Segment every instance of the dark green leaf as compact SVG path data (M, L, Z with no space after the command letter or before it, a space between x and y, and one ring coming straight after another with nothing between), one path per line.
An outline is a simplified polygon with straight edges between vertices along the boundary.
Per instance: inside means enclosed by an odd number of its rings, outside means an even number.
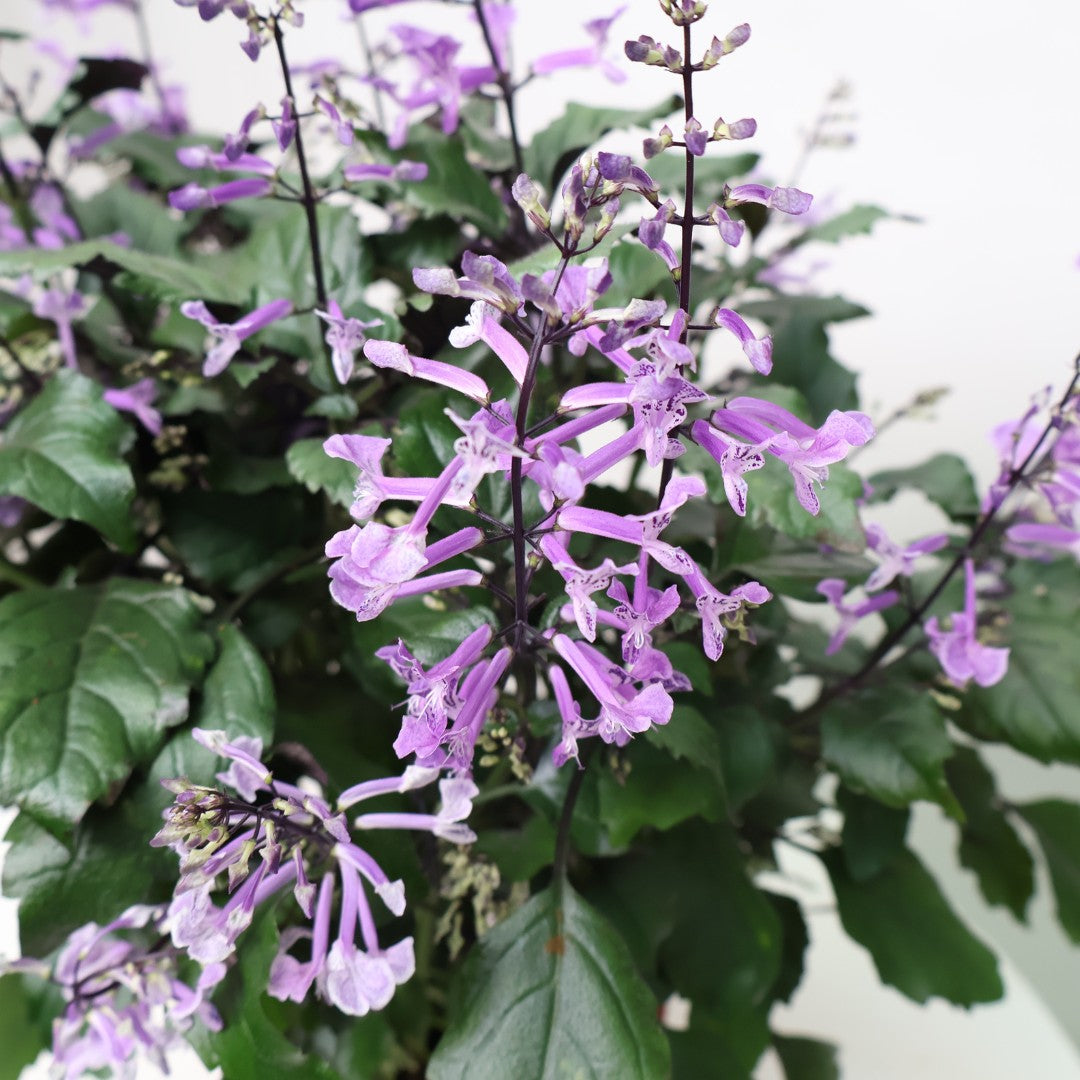
M19 917L21 946L26 955L43 957L58 945L68 933L89 920L105 924L130 905L166 898L170 888L154 891L155 881L175 880L176 862L172 853L149 847L149 841L160 826L160 810L167 798L161 788L157 812L147 816L128 799L107 811L94 808L78 826L70 849L25 812L17 816L5 838L12 845L6 856L3 875L3 893L20 900Z
M668 1074L670 1049L656 1019L656 1002L634 967L625 944L609 923L562 881L533 897L527 904L483 937L469 957L458 990L451 995L451 1022L428 1065L429 1080L504 1080L507 1076L552 1080L575 1075L651 1080Z
M357 467L343 459L331 457L323 450L323 439L315 438L298 440L289 447L286 453L286 461L290 474L312 492L324 491L333 503L348 509L353 500L353 492L357 479Z
M453 444L462 433L444 413L446 403L438 393L423 396L419 404L404 409L400 416L400 433L394 438L394 461L406 476L436 476L454 454Z
M711 719L720 737L722 762L729 805L734 811L761 791L762 787L775 775L777 764L776 731L760 710L747 705L726 703L717 707Z
M662 259L634 239L625 239L614 246L608 257L613 284L604 295L603 302L605 307L623 307L633 298L648 298L671 295L671 275Z
M663 830L698 815L715 820L724 810L722 780L719 773L715 736L702 719L701 724L713 737L711 741L712 769L694 768L683 759L689 752L689 738L677 752L664 753L653 744L653 740L641 740L628 757L630 767L628 776L615 776L609 769L598 772L601 819L615 848L624 847L642 827L652 827ZM671 722L673 727L679 723L677 716Z
M875 691L857 695L831 705L822 725L822 755L853 791L870 795L889 806L902 807L921 798L938 802L956 817L959 808L945 781L944 763L953 750L943 719L929 695L894 688L889 691Z
M521 829L508 830L487 828L480 831L474 849L492 859L498 867L503 880L507 882L526 881L553 861L556 840L555 826L542 814L533 814Z
M13 974L0 977L0 1044L3 1048L3 1054L0 1060L0 1080L16 1080L24 1066L30 1064L47 1045L42 1032L31 1023L32 1011L25 992L22 978Z
M791 897L765 892L766 896L778 916L782 933L782 948L780 968L775 982L770 991L770 996L773 1001L789 1002L801 983L805 968L805 954L809 944L809 935L800 903Z
M1054 892L1058 919L1062 927L1074 942L1080 943L1080 805L1062 800L1045 800L1018 806L1018 811L1036 833L1048 868Z
M121 232L130 237L132 250L174 258L177 254L185 225L162 201L121 182L111 184L91 198L77 205L77 214L84 233L96 237Z
M935 995L963 1007L999 999L1004 991L994 955L965 927L946 902L933 878L911 852L901 852L880 873L860 883L851 880L840 852L835 851L823 856L835 890L840 918L846 932L869 951L882 981L921 1004Z
M975 873L983 896L988 904L1008 907L1019 921L1024 921L1026 909L1035 887L1032 857L997 803L994 778L975 751L961 745L946 764L946 776L963 809L965 819L960 827L958 854L961 864Z
M689 705L676 704L670 724L650 728L646 735L647 741L666 750L673 757L711 774L715 780L718 788L722 793L724 785L723 756L721 740L717 732L696 709Z
M219 630L220 652L204 683L201 704L197 717L197 726L210 730L223 730L231 737L244 735L258 737L266 748L270 743L274 732L275 698L270 672L261 656L248 639L234 626L226 623ZM151 781L187 776L193 783L214 784L213 776L225 766L223 760L196 742L186 729L175 733L155 760L150 770Z
M612 108L597 108L571 103L564 114L535 136L525 152L525 172L549 193L553 191L562 174L582 152L611 130L650 125L656 120L669 114L682 103L678 97L671 97L650 108L635 110Z
M885 501L902 489L912 489L920 492L937 505L953 520L963 520L975 517L979 510L979 501L972 476L965 462L957 455L941 452L920 465L907 468L881 471L872 475L868 482L872 490L871 502Z
M807 229L800 239L800 243L813 241L835 243L851 235L870 233L874 225L880 220L891 216L886 210L873 205L859 204L831 218Z
M135 492L133 476L120 455L131 437L130 429L113 408L103 401L99 384L67 369L57 372L41 393L9 424L0 451L0 491L25 498L53 516L86 522L123 550L132 550L135 540L130 508Z
M166 730L187 717L189 688L201 673L209 651L207 636L198 629L200 617L188 593L178 588L113 577L104 585L29 591L7 596L0 607L0 800L16 803L58 831L79 820L90 803L106 794L112 784L125 778L134 766L149 761L162 744Z
M689 1030L669 1033L672 1050L674 1080L702 1080L706 1077L727 1080L750 1080L755 1065L771 1039L764 1007L753 1008L738 1004L722 1009L707 1009L694 1001L691 1013Z
M779 1056L785 1072L786 1080L839 1080L841 1074L837 1058L838 1052L837 1047L831 1044L805 1037L787 1036L776 1034L773 1038L773 1044Z
M321 416L336 420L354 420L358 414L358 409L356 403L349 395L343 393L322 395L313 402L304 412L304 416Z
M842 848L847 872L854 882L861 882L881 872L897 854L903 850L910 815L907 808L892 808L874 799L858 795L841 786L837 794L837 806L844 815L843 840Z
M1039 760L1080 762L1080 666L1076 662L1076 631L1080 621L1080 568L1074 560L1066 559L1050 564L1022 561L1009 571L1008 582L1014 590L1007 600L1009 620L1005 636L1010 649L1008 673L1000 683L988 689L972 686L963 696L958 721L980 738L1004 741Z
M739 308L743 316L761 319L771 327L773 341L773 366L772 377L775 381L802 390L811 407L813 422L819 425L833 409L852 409L856 407L855 376L829 354L827 325L868 315L867 309L838 297L822 297L802 296L744 303Z
M402 184L402 194L405 200L430 215L447 215L457 220L470 222L489 236L500 236L508 221L505 207L495 193L486 174L468 161L463 143L453 138L449 139L430 129L414 128L409 142L400 153L399 158L422 161L429 167L425 180Z

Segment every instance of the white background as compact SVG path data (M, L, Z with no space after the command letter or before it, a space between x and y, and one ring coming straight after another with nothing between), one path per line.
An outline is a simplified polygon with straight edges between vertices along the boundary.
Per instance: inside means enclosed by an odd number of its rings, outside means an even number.
M754 31L750 42L697 84L699 120L756 116L759 136L748 146L764 154L764 168L778 183L787 180L822 101L840 78L851 84L856 142L849 150L815 152L798 185L839 207L869 201L922 222L883 224L874 237L820 250L830 263L815 281L820 292L840 292L874 311L874 317L834 328L834 352L860 375L866 409L879 417L928 387L946 385L953 391L927 418L886 434L866 452L862 465L910 463L940 449L959 450L986 483L996 466L984 432L1025 409L1029 395L1048 383L1063 388L1080 343L1080 183L1075 114L1080 94L1080 5L1043 0L1026 3L916 0L890 5L841 0L812 4L790 0L744 0L736 4L713 3L701 39L748 20ZM784 1030L820 1034L841 1043L846 1076L858 1080L1043 1077L1064 1080L1080 1077L1078 1058L1032 992L1029 982L1080 1040L1080 956L1053 925L1045 875L1029 932L982 904L970 876L954 869L952 830L931 807L916 812L913 842L965 918L1008 957L1006 1003L967 1014L940 1004L920 1011L878 984L864 952L843 938L814 867L785 859L786 881L817 899L809 973L791 1009L778 1016ZM253 100L275 104L282 90L270 56L252 66L236 47L241 27L227 15L208 25L166 0L147 0L153 38L169 77L186 83L196 127L233 130ZM644 106L677 89L673 77L637 67L630 82L616 87L589 73L569 72L557 83L530 86L520 95L524 128L532 131L558 113L560 100ZM521 0L517 56L519 70L538 53L582 43L579 22L614 10L593 0ZM335 1L310 0L305 30L289 36L293 55L300 60L359 48ZM1007 795L1015 799L1080 794L1075 769L1043 769L1003 751L993 757ZM611 57L618 59L623 39L643 33L674 40L653 0L632 0L612 33ZM403 4L371 19L372 30L399 20L447 27L463 13L444 4ZM80 38L28 0L5 0L0 23L48 29L70 44ZM90 38L131 51L130 23L118 12L94 19ZM915 532L923 522L917 517L896 527ZM458 35L475 41L471 26Z

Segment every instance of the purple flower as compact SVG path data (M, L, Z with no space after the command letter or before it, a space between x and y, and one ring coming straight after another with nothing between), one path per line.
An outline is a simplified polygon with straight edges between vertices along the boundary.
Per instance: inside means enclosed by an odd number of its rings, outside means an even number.
M364 344L364 356L376 367L400 371L412 377L432 382L458 391L482 404L487 404L491 398L489 388L483 379L473 373L444 362L432 360L412 355L405 346L399 343L380 340L370 340Z
M686 148L690 154L699 157L705 154L709 139L709 135L696 118L691 117L685 124L684 133L684 140Z
M52 966L30 958L0 965L0 975L12 970L32 973L48 979L59 989L67 1005L53 1024L52 1073L75 1080L90 1071L106 1069L116 1075L129 1075L142 1054L164 1069L166 1051L184 1042L184 1036L197 1018L209 1030L221 1030L221 1019L203 995L225 974L220 967L207 967L193 988L179 978L177 953L161 940L164 908L136 905L102 928L90 922L72 933L61 948Z
M889 584L898 576L910 577L913 572L916 559L939 550L949 541L947 534L936 534L922 539L902 548L889 539L881 526L870 524L865 529L868 545L882 560L880 564L870 575L864 585L866 592L874 592Z
M282 112L279 118L271 121L271 126L279 147L282 152L286 151L292 143L297 129L297 122L295 118L292 100L287 96L281 99Z
M231 158L227 153L212 151L208 145L179 147L176 152L177 161L189 168L196 169L212 169L219 172L236 171L256 172L266 176L272 176L277 169L270 161L253 154L239 153Z
M261 306L243 317L233 324L223 324L213 316L203 301L187 301L182 304L180 310L185 317L198 321L208 330L216 342L206 355L202 371L204 376L212 377L221 373L239 350L243 341L272 323L291 314L293 310L292 303L286 299L278 299Z
M724 204L729 207L748 202L763 204L768 208L794 215L805 213L809 209L812 202L812 196L795 188L787 187L770 188L759 184L745 184L732 187L725 185L722 197Z
M687 581L695 595L696 605L702 620L703 646L706 655L715 662L722 653L729 626L741 630L744 605L758 606L771 599L772 595L766 588L755 581L736 587L730 595L722 593L711 585L701 573L691 574Z
M585 570L576 564L561 541L553 534L549 533L540 540L541 550L566 583L566 592L570 599L574 618L581 633L590 642L595 641L598 612L596 602L592 600L592 593L609 589L616 574L633 573L636 568L633 562L618 567L611 559L605 559L600 566L592 570Z
M508 271L506 266L493 256L480 255L467 251L462 255L462 268L464 276L457 278L449 268L414 269L412 273L414 283L421 291L451 296L461 296L483 301L508 314L516 314L522 306L524 299L520 286Z
M756 338L744 320L735 311L725 308L719 308L713 317L716 324L730 330L739 340L745 355L756 371L763 375L769 375L772 369L772 340L770 335L766 335L760 339Z
M818 593L826 597L840 615L840 622L833 634L826 649L826 655L832 655L838 651L858 621L869 614L883 610L893 605L899 598L899 594L891 590L870 598L859 604L852 605L844 602L844 595L847 590L847 584L841 579L830 578L820 581L816 587Z
M85 297L75 289L69 290L59 286L42 290L32 304L33 314L39 318L50 320L55 323L62 353L67 367L77 370L78 362L72 323L86 315L88 307ZM20 289L24 294L27 290Z
M953 683L962 688L973 678L979 686L987 687L995 684L1003 678L1008 668L1009 649L992 647L979 643L976 638L977 626L975 574L972 560L965 561L965 610L951 614L949 630L942 630L936 617L929 618L924 626L930 641L930 648L941 664L946 675Z
M748 488L743 473L762 468L765 462L763 450L772 439L766 439L763 444L752 445L729 439L703 420L698 420L692 425L691 432L693 439L709 453L720 465L725 494L732 509L740 516L745 516L747 510Z
M116 409L132 413L141 424L154 436L160 435L162 428L162 418L160 413L151 406L157 395L157 386L152 378L147 377L125 388L114 388L106 389L103 394L104 400Z
M712 423L721 430L750 441L785 462L795 482L795 491L800 504L814 516L820 511L820 503L813 484L822 485L828 478L828 465L843 460L854 447L863 445L874 435L874 427L868 417L858 412L833 411L819 429L815 429L778 405L748 397L739 397L728 402L725 408L713 414Z
M346 166L343 171L344 177L348 182L360 182L376 180L387 180L417 182L426 179L429 167L425 164L402 159L395 164L375 163L363 163Z
M534 74L543 75L569 67L598 65L609 80L617 83L625 81L626 73L604 57L611 25L628 8L624 5L605 18L594 19L584 24L585 31L592 40L591 45L544 54L533 61L532 67Z
M274 190L271 181L263 177L232 180L208 190L193 182L169 193L168 199L171 207L182 211L215 208L240 199L262 197Z
M356 351L367 341L363 330L383 325L382 320L362 321L353 317L345 318L340 307L336 301L330 299L328 312L316 310L315 314L328 324L325 341L332 351L332 363L337 380L344 386L353 374Z

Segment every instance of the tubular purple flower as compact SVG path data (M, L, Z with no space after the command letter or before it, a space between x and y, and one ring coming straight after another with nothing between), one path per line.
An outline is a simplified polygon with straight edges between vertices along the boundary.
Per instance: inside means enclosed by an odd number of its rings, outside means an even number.
M727 499L732 509L740 516L745 516L747 510L748 486L742 477L745 472L760 469L764 464L763 450L770 440L754 445L750 445L729 439L701 419L692 424L691 432L693 439L717 461L721 468L721 473Z
M769 334L759 339L755 337L746 322L735 311L725 308L719 308L714 316L715 323L729 330L736 335L746 356L756 371L763 375L770 375L772 368L772 340Z
M758 606L770 600L773 595L755 580L736 587L730 595L722 593L713 587L699 571L689 576L687 581L693 593L702 622L703 646L706 656L715 661L722 655L728 628L725 624L725 618L735 625L737 613L747 604Z
M940 550L948 541L947 534L936 534L922 539L902 548L889 539L880 525L870 524L865 527L868 546L882 559L881 563L869 576L863 587L868 592L874 592L889 584L898 576L910 577L914 570L914 563L922 556Z
M154 436L160 435L162 428L162 418L160 413L151 406L157 394L157 386L152 378L147 377L124 388L108 388L103 393L103 399L115 409L132 413L141 424Z
M528 363L528 353L516 338L501 326L496 317L497 309L481 299L472 304L465 326L456 328L450 332L449 341L455 348L463 348L482 340L503 363L518 385L523 383Z
M722 118L718 118L713 128L712 137L715 141L728 140L742 140L752 137L756 132L757 124L754 118L745 118L727 124Z
M722 199L727 207L749 202L761 204L770 209L774 209L797 216L807 211L811 205L813 196L794 188L788 187L769 188L759 184L746 184L733 187L725 186Z
M281 99L282 114L279 118L271 121L271 126L279 147L282 152L286 151L292 143L296 133L297 123L294 114L292 99L287 96Z
M405 160L401 160L395 164L377 163L364 163L345 166L343 171L344 179L350 182L362 182L372 180L389 180L409 182L416 182L426 179L428 172L427 164Z
M618 83L625 81L627 74L602 55L607 47L607 41L611 25L626 9L625 4L605 18L595 19L584 24L585 31L593 40L593 45L548 53L534 59L531 66L534 74L543 75L568 67L585 66L598 66L610 81Z
M217 341L207 354L202 370L205 377L217 376L226 368L234 355L238 352L243 341L272 323L291 314L293 310L292 303L286 299L278 299L265 304L249 313L233 324L223 324L212 315L203 301L187 301L180 305L181 313L186 317L200 322Z
M675 215L675 204L669 199L663 203L652 218L641 218L638 230L638 239L648 249L657 253L663 260L670 271L677 271L680 266L680 261L672 246L664 240L665 228Z
M636 568L634 562L619 566L607 557L600 566L592 570L586 570L578 566L556 534L548 533L540 541L541 550L566 583L566 591L572 604L574 617L580 632L590 642L595 641L598 611L596 602L592 600L592 593L609 589L615 575L635 572Z
M32 312L36 317L52 321L56 325L58 338L66 366L72 369L78 370L77 353L72 325L73 322L84 317L88 311L88 305L84 296L76 290L67 290L61 287L43 289L32 304Z
M254 154L240 153L231 158L225 153L212 151L208 145L179 147L176 152L176 157L179 162L189 168L196 169L212 169L216 171L246 171L259 173L268 177L276 173L276 167L269 161Z
M745 224L741 221L732 218L723 207L715 203L708 208L709 217L717 224L722 241L732 247L738 246L745 231Z
M505 265L493 256L481 255L466 251L462 257L462 268L465 275L457 279L449 268L414 269L412 273L414 284L423 291L450 296L462 296L484 301L507 314L516 314L522 306L524 299L519 285L510 274Z
M1021 523L1009 527L1006 531L1007 538L1012 544L1055 550L1065 551L1080 559L1080 529L1065 524L1053 523Z
M826 597L836 610L840 617L839 625L832 635L826 649L826 655L832 655L839 651L847 637L858 621L867 615L886 609L898 601L900 595L894 590L885 591L861 603L852 605L844 602L844 595L847 590L846 582L841 579L830 578L821 580L816 587L817 592Z
M271 181L263 177L233 180L209 189L204 188L192 182L169 193L168 200L171 207L182 211L215 208L240 199L262 197L272 192L273 188Z
M684 134L684 140L687 151L697 157L704 156L710 136L696 118L692 117L685 123Z
M339 111L333 103L317 94L314 99L315 108L329 120L334 129L335 134L340 144L344 146L351 146L354 140L354 131L351 123L343 119Z
M949 680L962 689L972 678L979 686L988 687L1000 681L1006 675L1010 650L982 645L977 639L976 587L974 565L970 558L965 563L965 598L964 611L951 614L949 630L941 630L936 616L926 621L924 628L930 640L930 649L937 658Z
M327 312L316 309L315 314L328 325L325 337L326 344L332 349L332 365L338 381L344 386L353 374L356 352L366 341L364 330L383 325L383 321L379 319L364 321L351 317L345 318L339 305L335 300L329 300Z
M282 1001L302 1002L324 967L329 940L329 931L333 893L334 874L326 873L320 885L311 936L312 942L310 961L302 963L288 952L294 942L307 935L306 931L299 929L286 930L281 937L281 947L270 968L267 992L270 996Z

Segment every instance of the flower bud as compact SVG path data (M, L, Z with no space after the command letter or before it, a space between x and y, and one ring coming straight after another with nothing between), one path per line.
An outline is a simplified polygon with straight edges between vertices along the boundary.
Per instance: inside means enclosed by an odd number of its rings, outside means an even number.
M550 214L541 201L541 188L529 177L523 172L515 181L512 188L512 196L522 210L541 231L548 232L550 228Z

